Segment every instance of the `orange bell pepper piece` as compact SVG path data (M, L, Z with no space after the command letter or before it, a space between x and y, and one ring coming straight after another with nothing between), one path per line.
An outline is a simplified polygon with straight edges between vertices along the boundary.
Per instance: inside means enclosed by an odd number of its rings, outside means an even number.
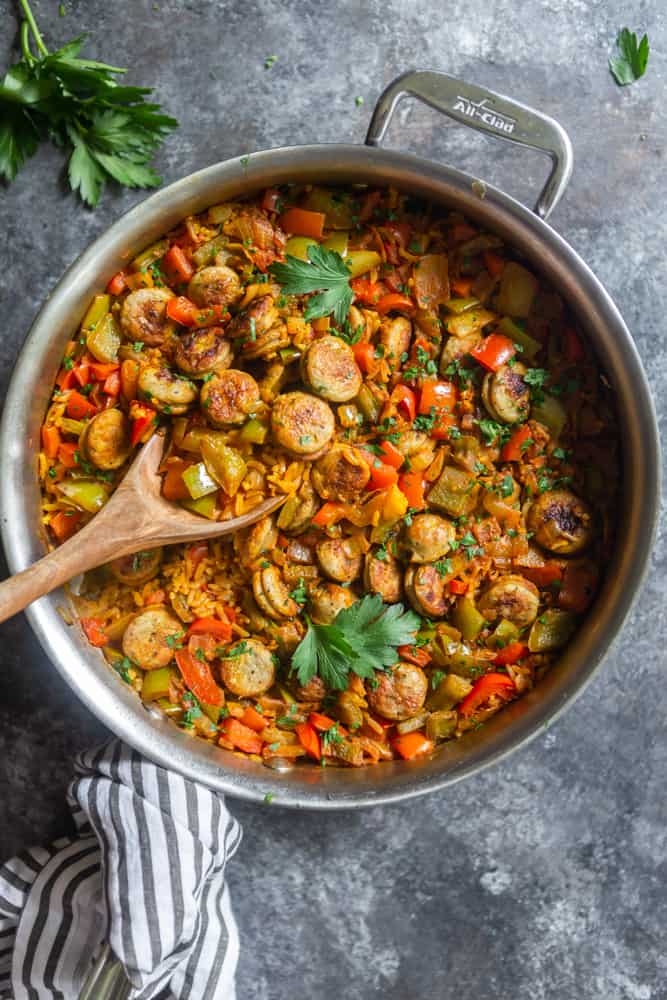
M42 447L44 452L48 458L52 459L56 458L61 442L61 436L58 428L52 425L42 425L41 434Z
M224 737L238 749L244 752L254 754L261 754L263 743L260 737L251 729L235 718L230 717L224 720L221 729Z
M101 647L107 645L109 640L103 629L101 621L95 618L81 618L81 625L88 640L94 647Z
M322 237L326 219L324 213L307 210L295 207L290 207L278 219L279 226L286 233L319 239Z
M161 267L170 284L179 284L188 282L194 273L195 269L181 247L177 245L172 245L163 258Z
M434 745L432 741L427 738L423 732L419 731L396 736L391 742L393 747L403 759L410 760L418 756L424 755L432 750Z
M314 727L308 722L304 723L300 723L295 726L295 730L300 743L309 756L319 761L321 758L321 746L319 737Z
M186 685L199 701L211 706L221 706L224 702L224 693L214 680L211 670L205 659L200 659L192 655L186 647L175 651L175 659Z

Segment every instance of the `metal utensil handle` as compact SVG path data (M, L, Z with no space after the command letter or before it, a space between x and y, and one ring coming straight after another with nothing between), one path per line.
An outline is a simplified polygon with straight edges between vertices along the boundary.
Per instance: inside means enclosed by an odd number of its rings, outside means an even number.
M535 211L540 217L546 219L560 199L570 179L573 163L572 147L568 135L558 122L546 115L519 102L482 87L468 83L444 73L433 71L410 71L395 79L383 92L377 102L366 137L366 144L377 146L381 144L398 103L405 97L414 97L460 123L489 135L542 151L551 157L553 168L536 204Z

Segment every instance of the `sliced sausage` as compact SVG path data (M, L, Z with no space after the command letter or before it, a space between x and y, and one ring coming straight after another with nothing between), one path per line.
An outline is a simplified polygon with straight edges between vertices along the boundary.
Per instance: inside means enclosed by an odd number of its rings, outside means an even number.
M258 521L247 530L235 533L233 542L235 551L243 566L252 567L260 558L264 557L276 546L278 538L278 530L273 516L267 516Z
M285 323L279 322L263 333L258 334L254 340L250 339L244 341L241 346L241 356L246 360L266 359L265 360L273 359L281 349L290 346L290 337Z
M175 365L183 372L193 377L202 376L217 371L221 371L229 368L233 359L233 349L230 341L226 338L222 327L214 326L206 328L189 330L178 340L174 356Z
M145 583L156 575L160 568L163 552L162 547L142 551L113 560L109 565L112 574L121 582L133 587L139 586Z
M560 555L571 555L582 551L591 543L594 533L594 519L592 510L585 501L570 491L562 489L543 492L532 504L527 515L527 525L529 530L534 532L535 541L544 548Z
M320 505L319 499L312 488L309 482L305 482L297 493L288 499L281 509L278 515L278 526L285 535L298 535L308 528Z
M410 320L402 316L386 318L381 322L379 338L384 357L392 371L396 370L403 362L401 358L409 352L412 334L412 324Z
M402 548L413 563L435 562L442 558L450 549L456 537L456 529L450 520L435 514L425 513L413 517L410 525L406 526L403 533Z
M361 570L362 556L357 543L351 538L327 538L319 543L316 547L317 558L323 573L331 579L341 583L350 583L358 577Z
M369 705L377 714L390 721L400 721L411 717L423 706L428 690L428 680L422 669L410 663L400 662L394 669L387 671L377 671L375 675L376 686L367 684L367 697Z
M153 608L142 612L133 619L127 627L123 635L122 644L123 653L134 663L144 670L160 668L168 665L173 658L175 641L184 634L180 620L164 608ZM167 639L173 639L171 646Z
M267 636L274 640L276 644L276 652L281 659L285 659L291 656L303 638L306 630L304 623L299 618L294 618L280 623L272 622L268 625Z
M355 603L358 598L351 590L334 583L325 582L313 589L309 596L309 604L312 620L319 624L329 624L333 622L339 612Z
M490 622L505 619L521 628L531 624L537 616L539 608L539 592L537 587L530 581L521 576L510 574L501 577L489 586L478 599L477 606L480 613Z
M280 446L300 457L314 457L326 447L333 436L335 429L335 421L333 413L327 402L315 396L302 392L296 391L280 395L273 404L271 418L273 437Z
M434 564L423 564L409 567L405 574L405 590L412 606L420 614L432 618L439 618L444 616L452 603L453 599L448 587L448 578L446 574L442 575Z
M140 341L149 346L161 346L174 331L175 325L167 316L166 307L173 294L170 290L162 288L142 288L132 292L123 300L120 316L120 324L125 337L131 341Z
M128 458L131 449L129 421L123 412L115 407L101 412L91 419L81 438L81 449L86 459L99 469L108 471L120 468Z
M218 372L202 386L200 395L201 405L210 423L220 427L242 425L256 409L260 402L259 388L254 378L246 372L235 369L227 369L226 371Z
M147 366L141 369L138 381L138 387L142 395L157 409L162 413L176 415L185 413L190 405L196 400L198 393L197 387L190 381L176 375L166 366Z
M345 502L353 502L365 487L370 479L370 465L364 454L348 445L334 444L325 455L316 462L312 474L312 482L319 495L324 499Z
M338 337L326 335L312 342L302 360L302 377L306 385L319 396L333 402L346 402L357 396L362 383L362 376L351 347Z
M261 610L275 620L294 617L300 612L300 607L292 598L278 568L272 564L255 570L252 580L253 592L256 601Z
M229 691L239 697L256 697L264 693L273 685L275 678L275 665L272 653L259 639L245 639L228 653L233 653L220 661L220 673L222 682Z
M409 430L400 434L396 446L399 451L410 460L410 467L412 471L422 471L430 465L435 455L435 442L425 432Z
M319 676L315 675L308 681L306 685L299 686L296 691L296 697L298 701L311 702L317 702L322 700L325 696L327 692L326 686Z
M227 306L232 305L238 301L242 294L241 282L237 273L227 266L209 266L202 269L194 274L188 285L188 297L200 307L221 306Z
M234 317L227 328L229 337L239 343L243 357L249 359L266 358L276 353L280 348L288 346L290 341L286 326L281 320L273 298L269 293L254 300Z
M528 417L530 409L530 388L523 378L527 370L524 364L517 362L512 365L504 365L496 371L487 373L482 384L482 399L485 407L492 418L498 421L506 423L524 422Z
M370 551L366 554L364 572L364 583L367 591L380 595L385 603L392 604L400 601L402 594L402 573L398 561L385 549L383 553L384 558L378 558L378 549Z

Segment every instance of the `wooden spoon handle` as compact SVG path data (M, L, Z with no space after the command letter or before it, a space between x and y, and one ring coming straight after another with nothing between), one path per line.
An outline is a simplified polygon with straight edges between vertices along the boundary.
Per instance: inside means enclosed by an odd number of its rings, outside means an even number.
M0 583L0 622L16 614L35 600L60 586L80 573L111 559L118 554L118 543L112 539L106 541L99 531L88 533L90 523L69 540L25 570Z

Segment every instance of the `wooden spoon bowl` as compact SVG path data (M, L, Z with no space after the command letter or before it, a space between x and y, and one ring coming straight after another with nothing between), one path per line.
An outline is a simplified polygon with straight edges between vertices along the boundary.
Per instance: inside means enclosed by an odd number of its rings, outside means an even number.
M110 499L95 517L69 540L25 570L0 584L0 622L23 610L27 605L81 573L114 559L152 547L224 536L246 528L280 507L287 499L285 495L270 497L240 517L214 522L184 510L161 496L162 479L158 473L165 439L156 433L141 449L121 482Z

